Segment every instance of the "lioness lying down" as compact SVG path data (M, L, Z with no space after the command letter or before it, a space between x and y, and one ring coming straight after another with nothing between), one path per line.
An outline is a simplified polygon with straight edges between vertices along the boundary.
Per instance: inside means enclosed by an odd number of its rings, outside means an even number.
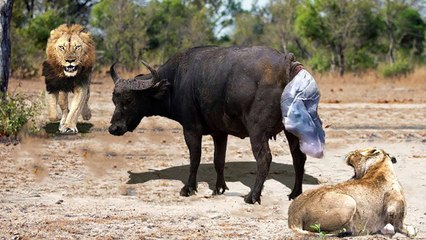
M288 220L289 228L299 234L312 234L312 226L319 224L321 231L333 234L356 235L361 235L379 233L392 235L396 232L402 233L410 237L416 235L416 231L414 227L404 225L404 219L406 212L406 203L404 197L402 188L398 181L393 169L392 163L397 161L382 150L376 149L365 149L351 152L346 158L347 164L354 168L355 175L352 179L333 186L325 186L305 192L298 197L290 204L288 212L289 216Z

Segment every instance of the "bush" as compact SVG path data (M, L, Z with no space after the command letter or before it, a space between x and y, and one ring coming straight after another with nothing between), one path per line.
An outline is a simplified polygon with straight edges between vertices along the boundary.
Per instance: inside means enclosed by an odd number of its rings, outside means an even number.
M361 72L369 69L373 69L377 67L377 63L375 61L374 56L370 54L368 50L364 49L357 49L359 50L352 51L347 54L348 71L359 72Z
M322 73L330 70L331 66L331 62L330 57L326 54L319 51L317 54L313 55L311 59L309 59L307 64L312 68L312 70Z
M384 65L380 68L380 72L383 77L388 78L398 77L405 76L411 72L412 72L414 68L409 64L407 60L404 60L396 62L394 64L390 64Z
M30 133L34 133L36 129L35 117L39 115L42 105L39 101L28 101L24 95L18 94L13 95L6 95L6 97L3 101L0 95L0 101L2 101L0 111L0 136L13 137L18 134L25 124L30 123Z
M11 30L12 51L11 60L11 67L12 75L27 78L39 75L37 70L41 67L41 63L45 57L44 51L51 31L65 21L61 18L58 13L52 10L49 10L31 19L29 22L22 26L14 26Z

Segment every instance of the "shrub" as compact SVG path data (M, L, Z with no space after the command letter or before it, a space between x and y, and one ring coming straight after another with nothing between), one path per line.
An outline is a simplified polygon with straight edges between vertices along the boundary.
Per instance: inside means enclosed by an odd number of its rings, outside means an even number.
M393 64L389 64L381 66L380 71L381 75L386 78L390 78L397 77L405 76L411 72L412 72L414 68L409 63L407 60L403 60L396 62Z
M3 101L0 95L0 136L12 137L16 136L25 124L29 123L30 127L29 129L30 133L34 133L37 131L35 119L39 114L42 106L39 101L28 101L24 95L18 94L12 95L6 95Z
M364 49L360 49L355 51L350 51L347 55L348 70L350 71L357 72L361 72L372 68L376 68L377 67L377 63L375 61L374 56L370 54L368 50Z
M312 69L313 70L322 73L330 70L331 66L331 61L328 55L324 53L320 52L317 54L313 55L313 56L310 60L309 58L308 64Z

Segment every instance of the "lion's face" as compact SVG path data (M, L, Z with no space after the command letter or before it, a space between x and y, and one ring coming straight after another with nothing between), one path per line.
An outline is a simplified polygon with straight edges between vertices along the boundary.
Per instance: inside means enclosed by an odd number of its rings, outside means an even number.
M65 35L58 39L55 45L57 58L63 67L64 75L70 77L77 75L78 69L82 61L84 43L78 35L67 36Z
M48 60L52 65L56 66L57 70L62 72L67 77L75 77L80 69L85 66L92 66L95 60L95 54L93 41L90 34L80 25L67 25L63 24L51 32L46 51Z
M391 159L387 153L380 149L374 148L368 148L366 149L358 150L351 152L347 155L346 160L347 164L354 168L354 172L355 172L354 178L357 179L362 178L368 171L371 166L382 161L384 161L387 159L391 160Z

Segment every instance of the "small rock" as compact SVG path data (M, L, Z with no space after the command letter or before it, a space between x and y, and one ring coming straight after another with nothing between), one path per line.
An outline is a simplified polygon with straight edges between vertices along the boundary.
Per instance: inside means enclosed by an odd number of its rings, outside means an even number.
M55 203L58 204L60 204L64 202L63 200L59 200Z

